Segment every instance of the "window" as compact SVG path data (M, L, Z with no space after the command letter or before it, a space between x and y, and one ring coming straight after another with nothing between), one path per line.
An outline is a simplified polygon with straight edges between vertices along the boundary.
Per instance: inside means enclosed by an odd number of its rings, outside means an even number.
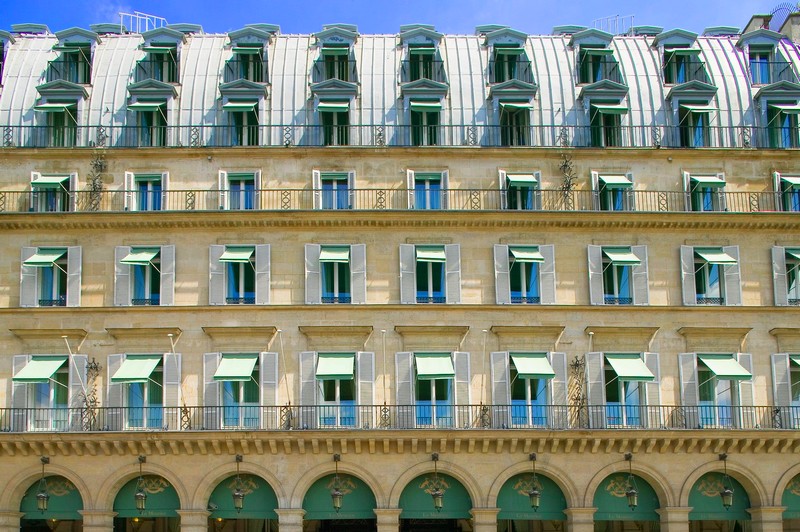
M410 209L446 209L448 204L448 180L449 174L447 171L441 172L416 172L412 170L407 170L408 201Z
M160 354L125 354L109 356L108 365L110 378L109 391L109 405L112 409L110 417L115 430L126 429L151 429L164 430L178 426L177 408L180 404L181 362L181 355L176 353ZM121 407L122 417L116 407Z
M430 44L409 44L408 55L408 65L409 71L406 81L410 82L425 79L435 80L434 75L434 65L436 53L436 48Z
M345 146L349 145L349 101L321 101L317 107L319 114L322 127L322 144L326 146Z
M607 353L593 352L586 354L586 376L590 426L594 428L619 427L640 427L661 428L659 378L659 357L657 353Z
M134 111L136 116L136 124L135 131L136 137L131 144L140 147L163 147L167 145L167 124L166 103L161 101L155 102L150 102L138 101L129 105L128 109Z
M683 305L741 305L741 293L740 272L738 260L739 256L738 246L710 247L703 247L681 246L681 256L683 287Z
M494 244L496 294L497 304L555 304L555 280L554 249L553 245L533 246Z
M452 244L442 246L401 244L400 249L401 295L401 303L460 303L460 246Z
M800 248L795 248L779 246L774 246L772 249L774 300L776 306L800 306Z
M594 205L595 209L607 211L627 211L634 210L633 174L615 175L601 174L593 171L591 175L594 194Z
M322 46L321 57L324 66L325 80L336 79L343 81L351 81L350 76L350 49L349 44L326 44Z
M440 129L440 115L442 107L440 100L410 100L411 134L411 144L415 146L432 146L439 145Z
M58 248L40 247L23 247L21 257L20 307L29 307L76 306L80 306L81 270L81 247L62 247Z
M780 423L779 427L795 429L800 428L800 354L794 353L778 353L771 356L772 363L773 389L774 405L776 409L775 415Z
M77 183L77 174L59 175L43 175L38 172L31 172L31 191L30 212L66 212L75 210L75 195Z
M459 427L472 422L471 416L467 409L462 409L457 407L470 404L470 355L466 352L440 353L417 353L401 352L396 355L398 425L405 427Z
M91 84L91 47L88 45L78 45L74 43L66 43L62 45L54 47L54 50L62 51L57 60L50 61L48 65L47 82L62 80L77 84Z
M512 210L537 210L541 208L541 193L539 189L539 184L541 177L540 172L526 173L512 173L499 169L500 208Z
M224 79L226 83L241 80L245 80L257 83L262 83L266 81L265 71L266 67L263 45L259 44L245 43L236 43L232 48L233 57L226 62Z
M694 148L711 146L710 141L710 109L707 104L696 104L680 103L678 111L680 141L680 147L687 147Z
M590 245L588 251L590 286L590 301L592 305L610 305L626 304L645 305L649 304L648 270L647 263L647 246L602 246Z
M771 83L771 61L773 53L773 46L763 47L749 46L749 65L752 85L765 85Z
M126 171L125 177L124 206L125 210L137 211L159 211L167 209L166 194L168 179L168 173L146 174L136 174Z
M277 427L277 382L278 376L277 353L205 353L204 358L204 375L205 388L203 396L204 406L204 428L209 429L243 428L250 429L269 429Z
M257 146L260 144L259 135L260 128L258 115L259 101L246 100L248 101L229 101L223 104L223 110L227 112L229 146Z
M86 382L87 355L74 354L70 356L64 355L14 355L13 360L13 372L11 394L11 404L13 409L10 413L11 429L16 432L31 431L57 431L80 430L81 425L79 410L69 410L81 406L81 393Z
M365 244L343 245L331 245L305 244L306 280L306 304L328 303L339 304L353 303L358 304L366 303L366 248Z
M300 392L301 398L300 421L302 428L330 427L368 427L375 423L374 416L371 410L374 400L374 352L300 352Z
M800 139L798 136L798 113L800 113L800 105L796 102L778 103L772 103L768 104L767 112L769 145L770 148L796 148L800 146Z
M614 57L613 50L602 48L590 48L582 45L578 57L578 84L585 84L594 83L606 79L619 82L621 79L619 71L619 67Z
M675 85L694 81L709 82L704 63L699 58L700 50L687 48L664 49L663 66L664 83L668 85Z
M614 147L622 145L621 117L629 112L626 104L614 103L606 103L592 102L590 106L590 129L591 137L590 139L592 147Z
M725 192L724 188L726 183L724 174L706 175L690 175L684 171L684 185L687 197L686 206L688 211L701 212L715 212L727 210Z
M507 45L495 44L493 47L493 59L490 65L490 69L492 73L491 80L492 83L499 83L515 79L520 79L519 74L527 62L525 51L522 47L517 44L511 44Z
M174 304L174 288L175 250L174 246L116 246L115 251L115 305L120 306L166 306Z
M259 305L270 304L270 245L238 245L212 245L209 249L209 305L255 304Z
M260 208L261 172L229 172L220 170L218 175L220 195L220 209L237 210L251 210Z
M146 57L137 63L136 80L138 82L150 79L167 83L178 83L178 60L177 45L173 43L156 43L154 42L142 48L147 53Z
M312 173L312 179L314 206L315 209L353 209L355 176L355 172L322 172L315 169Z
M71 101L49 101L35 105L33 110L44 113L44 127L41 129L43 134L39 141L41 145L49 147L75 147L77 144L77 105L74 100Z
M500 136L501 146L530 146L530 114L532 106L528 101L500 101Z
M776 192L776 203L777 209L787 212L800 212L800 176L785 175L778 172L773 172L774 188Z
M746 353L724 354L683 353L679 355L682 400L686 418L687 428L754 428L753 411L752 368L751 355Z

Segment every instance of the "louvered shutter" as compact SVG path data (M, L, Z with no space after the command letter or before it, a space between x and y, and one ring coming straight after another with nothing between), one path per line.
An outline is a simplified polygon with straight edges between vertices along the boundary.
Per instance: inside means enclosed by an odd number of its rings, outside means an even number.
M105 406L106 418L105 422L108 430L115 431L121 431L124 427L124 384L112 382L112 378L120 368L125 356L124 354L113 354L108 356L107 371L107 389Z
M86 406L86 396L88 384L87 377L88 355L74 354L67 360L68 368L68 377L69 395L68 402L70 410L70 417L69 421L70 431L97 430L98 427L83 427L83 410Z
M71 246L67 248L67 277L66 300L66 306L71 307L80 307L81 298L82 255L80 246Z
M549 352L548 357L555 374L548 384L550 393L550 406L547 417L548 423L551 428L564 429L568 428L569 419L568 412L568 401L567 397L568 389L568 369L566 353L562 352Z
M653 381L648 381L644 383L646 416L642 416L643 420L647 423L647 428L656 429L663 427L663 420L661 414L660 375L660 359L658 353L648 352L644 352L643 357L644 363L655 377Z
M412 170L407 170L407 205L408 209L415 209L415 172Z
M376 426L376 419L373 413L375 410L373 407L375 402L374 398L375 374L375 352L356 352L357 374L356 373L357 382L357 397L358 401L357 412L358 412L357 421L358 426L371 428Z
M415 424L414 391L414 382L415 378L413 364L413 353L409 352L398 352L396 355L396 376L395 380L396 392L396 415L395 424L397 428L413 428Z
M317 304L321 303L321 272L319 258L320 258L321 246L317 244L305 244L305 304Z
M444 211L449 208L449 199L450 195L449 180L449 171L443 171L441 174L441 183L442 197L441 207Z
M600 192L599 173L593 170L591 173L592 197L593 210L598 211L600 210Z
M503 169L498 171L499 182L498 186L499 194L499 208L502 210L506 210L508 207L508 192L507 173Z
M28 430L28 424L29 384L12 381L12 390L11 405L13 409L13 413L11 421L11 428L12 432L24 432ZM25 367L32 358L28 355L13 355L13 375L15 375Z
M746 380L738 380L738 389L739 405L741 413L741 421L740 428L749 429L754 429L757 422L755 418L753 377ZM737 358L740 365L752 374L752 355L748 353L738 353Z
M351 292L351 300L353 304L365 304L367 300L366 265L366 244L355 244L350 247Z
M590 304L595 305L604 305L603 269L602 246L590 245L588 248L588 264L589 274L590 296Z
M461 303L461 269L460 246L456 244L447 244L445 248L446 264L445 262L446 276L446 303Z
M258 210L261 209L261 199L262 193L261 186L261 171L259 170L254 172L254 209Z
M724 264L725 294L725 305L742 305L742 292L740 272L739 246L725 246L721 249L727 254L736 259L736 264Z
M348 209L355 209L356 192L355 185L355 172L351 170L348 174L347 185L348 189Z
M135 187L135 174L131 172L125 172L124 177L123 204L124 211L130 211L137 210L134 199Z
M160 305L165 306L170 306L174 305L175 269L175 245L161 246L160 258L161 278L160 276L161 284Z
M792 395L791 390L790 359L787 353L771 354L772 377L773 389L773 402L778 412L780 422L780 426L775 428L793 428L791 406Z
M682 279L682 292L683 304L687 306L693 306L697 305L697 300L695 282L695 273L694 250L693 246L688 246L682 245L680 251Z
M131 266L121 262L131 251L131 246L115 246L115 254L114 267L115 265L114 302L115 306L129 306L131 303Z
M632 266L633 288L633 302L637 305L649 305L649 299L648 265L647 246L631 246L631 252L640 260L640 264Z
M456 411L456 427L467 426L472 420L471 407L471 386L470 363L470 352L453 352L453 358L455 374L454 391L454 404Z
M788 294L787 271L785 247L779 246L774 246L772 249L773 288L774 288L774 304L777 306L788 306Z
M496 304L511 304L510 291L510 279L509 252L508 245L494 244L494 266L495 280Z
M255 245L255 304L260 305L266 305L270 303L271 253L270 245Z
M34 307L38 306L38 284L37 282L38 276L36 267L28 266L24 266L24 261L35 255L37 251L37 247L23 247L21 250L21 264L20 287L20 307Z
M321 174L319 170L312 170L312 185L313 209L322 209L322 193Z
M556 275L554 249L554 245L539 245L539 251L545 260L540 265L540 304L556 304Z
M225 245L211 245L209 248L209 305L224 305L226 301L225 268L228 266L219 260L225 251ZM259 287L256 287L257 292Z
M317 353L312 351L300 352L299 363L300 393L300 428L316 429L318 424L318 416L315 406L317 403L317 392L316 369Z
M175 353L169 352L164 354L163 361L163 404L165 408L170 409L174 412L178 412L181 405L181 373L182 359L180 353ZM172 429L175 430L179 428L179 415L174 418L169 420Z
M605 393L604 370L604 356L602 352L590 352L585 355L586 370L587 400L589 411L589 423L591 428L605 428L606 424Z
M415 271L416 265L415 246L410 244L401 244L399 249L400 265L400 302L404 304L416 303L416 282Z
M170 200L169 191L169 172L163 172L161 181L162 191L162 205L161 210L175 210L177 206L170 205L169 198Z
M690 429L695 429L699 428L699 414L698 407L699 395L697 371L697 360L696 353L680 353L679 357L681 392L681 401L685 422L685 428Z
M220 383L214 379L222 354L218 352L204 353L203 363L204 371L203 416L203 428L207 430L219 430L221 427L222 414L220 392Z
M279 380L278 357L278 353L274 352L261 352L259 356L260 358L260 370L259 374L260 378L262 415L262 422L261 429L268 430L278 428L279 417L278 398L278 384Z
M218 205L220 210L228 209L229 207L228 199L229 191L228 173L226 171L220 170L218 174L218 192L219 196L218 201Z
M509 352L492 352L490 356L491 360L492 400L492 411L493 428L497 429L510 427L509 405L510 405L510 391Z

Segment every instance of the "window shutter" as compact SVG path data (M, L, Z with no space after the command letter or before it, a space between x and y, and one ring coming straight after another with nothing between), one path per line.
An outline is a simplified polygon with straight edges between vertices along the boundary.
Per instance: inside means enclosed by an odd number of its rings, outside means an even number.
M28 210L32 212L38 209L37 199L39 192L36 187L33 186L33 182L41 178L41 173L33 171L31 173L31 188L28 200L29 202Z
M781 173L772 171L772 176L773 180L774 200L774 210L779 211L783 210L782 194L781 179Z
M356 195L355 186L355 172L351 170L348 174L348 179L347 183L348 189L348 209L355 209L355 193Z
M317 427L317 412L315 408L317 396L317 385L315 372L317 356L316 352L310 351L300 352L299 365L300 389L300 428L313 429Z
M228 197L229 187L228 174L226 171L220 170L218 174L218 199L219 209L221 210L229 208Z
M699 394L698 388L697 367L696 353L679 353L681 393L681 404L684 408L685 429L694 429L699 428L698 406Z
M160 276L161 286L160 305L165 306L169 306L174 305L175 263L175 245L161 246L160 259L161 278Z
M416 302L416 280L415 273L416 265L415 246L410 244L401 244L399 249L400 265L400 299L402 304L411 304Z
M649 305L649 299L648 266L647 246L631 246L631 252L640 260L640 264L632 266L633 288L633 296L634 304L639 305Z
M556 276L554 252L554 245L539 245L539 251L545 260L540 265L540 304L556 304Z
M755 427L756 422L754 408L754 393L753 380L751 376L751 380L738 380L738 388L739 404L741 412L741 424L740 428L751 429ZM738 353L737 358L740 365L752 374L752 355L748 353Z
M446 261L445 265L446 273L446 303L461 303L461 272L460 245L456 244L449 244L445 246L445 253Z
M445 170L441 174L442 204L442 209L445 210L449 208L449 198L450 194L449 183L449 171Z
M255 245L255 303L259 305L266 305L270 303L271 252L270 245Z
M718 198L719 210L725 212L723 211L727 211L727 205L725 188L724 186L716 189L716 193ZM718 173L717 178L725 182L725 173Z
M625 204L626 210L635 211L635 195L634 186L627 187L624 192L625 196ZM632 184L633 182L633 173L626 173L625 175Z
M305 304L317 304L321 303L321 275L319 259L320 257L321 246L317 244L305 244Z
M113 354L108 356L107 371L107 389L105 406L107 414L106 419L106 423L108 430L115 431L121 431L124 427L124 417L123 404L124 385L120 383L113 383L111 379L119 369L125 357L125 354Z
M555 374L549 383L550 391L550 402L551 406L549 419L552 426L560 428L567 428L567 409L568 401L567 397L568 389L568 367L566 353L562 352L549 352L548 357Z
M498 185L499 195L499 208L502 210L506 210L508 207L508 198L507 200L508 192L507 173L503 170L498 170L499 186Z
M590 304L595 305L602 305L604 301L603 276L603 269L602 250L601 246L591 245L588 248L588 262L589 274L590 296Z
M415 172L412 170L407 170L407 203L408 209L415 209L414 193L415 195Z
M12 424L12 432L23 432L27 430L28 404L28 386L26 383L12 382L12 390L11 405L13 409ZM27 365L31 358L29 355L13 355L13 375L15 375Z
M207 430L215 430L220 428L221 422L222 412L219 407L220 403L220 384L213 379L221 358L221 352L204 353L203 364L204 372L203 409L204 415L203 428Z
M455 386L454 405L471 405L471 387L470 364L470 353L457 351L453 353L455 376Z
M278 353L274 352L260 352L260 372L261 402L263 415L262 429L271 429L278 428L278 386L279 380Z
M367 300L366 265L366 244L355 244L350 246L351 293L351 301L355 304L365 304Z
M491 360L492 400L493 428L510 428L509 406L510 404L510 389L509 352L492 352L490 356Z
M600 211L600 194L599 173L595 171L592 171L591 174L592 196L593 210Z
M772 246L772 253L773 282L774 294L774 304L777 306L788 306L788 295L787 272L785 248L781 246Z
M691 180L691 175L687 172L683 172L684 199L685 201L685 210L688 212L692 211L691 198L692 189Z
M643 355L643 359L647 367L655 377L653 381L644 382L645 392L645 410L648 414L645 420L648 428L655 429L661 428L663 424L661 413L660 378L660 372L659 353L645 352Z
M735 259L737 263L724 266L725 292L725 305L742 305L742 291L740 273L740 269L739 246L723 246L723 251Z
M510 280L509 251L507 245L499 244L494 244L494 264L495 278L496 300L496 304L511 304L510 291Z
M114 306L127 306L131 304L131 285L130 274L131 266L126 264L121 263L121 260L127 256L131 250L131 246L115 246L115 256L114 265L115 269L114 298Z
M37 251L37 247L23 247L21 250L21 266L20 289L20 307L36 307L38 302L37 268L24 265L24 261L32 257Z
M533 208L536 210L542 210L542 202L541 185L542 181L541 176L541 172L537 171L534 174L536 181L533 192Z
M321 191L322 187L321 182L321 174L319 170L312 170L312 185L313 209L322 209L322 196Z
M81 300L81 283L82 267L81 246L71 246L67 248L67 279L66 302L66 306L71 307L79 307Z
M181 354L169 352L164 354L163 361L163 404L165 408L173 409L173 411L178 412L181 405ZM177 430L180 426L179 415L171 421L176 425L170 428Z
M68 191L69 199L69 212L76 212L76 202L78 190L78 173L71 173L69 177L69 187Z
M162 205L161 210L171 210L175 207L171 207L169 203L169 172L163 172L161 184L162 188Z
M587 400L589 411L589 422L591 428L605 428L606 423L605 409L604 356L602 352L590 352L585 355L586 368Z
M71 431L80 431L91 428L97 431L97 427L88 427L84 428L82 415L87 391L87 375L88 355L74 354L68 359L69 399L70 410L69 423Z
M134 201L135 183L135 174L131 172L125 172L124 177L123 206L125 211L129 211L136 210L136 206Z
M261 209L261 170L254 171L254 209Z
M209 305L224 305L226 301L225 270L227 265L219 261L225 250L225 245L211 245L209 248ZM258 286L256 286L256 291L258 294Z
M357 392L358 408L357 410L360 414L358 422L360 426L374 427L374 418L372 414L373 410L375 390L375 356L374 352L356 352L357 368Z
M773 395L773 399L775 406L787 408L791 405L791 395L790 364L789 355L786 353L771 354L772 369Z
M413 353L409 352L398 352L396 355L396 376L395 380L396 390L396 424L397 428L413 428L415 424L414 391L414 362Z
M696 306L697 300L695 282L694 248L691 246L682 245L680 250L682 279L682 292L683 304L687 306Z

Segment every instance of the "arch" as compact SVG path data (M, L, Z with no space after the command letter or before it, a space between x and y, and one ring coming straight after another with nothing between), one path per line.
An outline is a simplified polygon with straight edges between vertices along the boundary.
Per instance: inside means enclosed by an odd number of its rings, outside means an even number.
M558 485L548 475L537 472L536 485L533 481L532 472L528 471L516 474L508 479L498 493L496 507L500 509L498 519L546 520L561 521L566 521L567 517L564 512L568 506L563 492ZM540 505L535 511L530 505L530 500L527 492L535 487L541 494Z
M202 478L190 499L193 508L205 508L213 492L220 483L235 473L230 464L222 464L212 469ZM271 487L277 498L279 508L289 507L287 498L287 494L284 488L284 484L270 471L256 462L249 462L245 461L240 463L240 470L242 474L248 474L260 477Z
M796 476L800 475L800 464L796 464L783 473L777 481L772 498L772 505L777 506L781 506L782 497L789 484Z
M633 461L630 465L630 471L647 482L654 491L659 500L660 508L674 506L675 498L670 488L671 484L662 474L640 461L636 462L635 455ZM582 506L587 507L591 507L594 499L594 495L601 484L609 475L622 472L628 473L630 464L626 461L619 461L608 465L597 472L588 483L581 502Z
M46 488L49 498L47 510L43 512L38 510L37 494L39 490L39 482L34 483L27 489L19 507L20 512L24 514L21 518L36 519L83 520L79 512L84 509L83 501L78 490L72 482L60 475L45 475Z
M157 475L143 474L141 486L147 497L145 510L137 510L134 499L134 493L139 489L139 478L129 480L117 493L112 508L118 517L178 517L177 510L181 509L180 500L175 489L164 477Z
M741 520L746 521L751 519L748 509L752 507L747 492L739 482L732 477L726 479L723 473L716 471L706 473L695 482L689 495L689 504L692 509L688 514L689 521L714 520ZM728 508L724 508L720 494L725 486L730 486L733 490L733 504Z
M444 461L440 459L437 466L440 473L445 473L451 476L459 482L466 490L474 506L478 507L486 501L482 495L478 484L472 476L464 469L452 463ZM431 461L426 461L415 465L407 469L395 482L391 489L388 508L398 508L399 504L400 496L408 483L415 478L423 474L432 473L434 468Z
M7 485L10 489L0 490L0 507L9 508L20 508L23 496L32 485L38 482L41 477L41 465L26 468L9 479ZM92 499L90 490L82 478L71 470L55 464L48 464L45 469L45 477L56 475L64 477L68 480L75 486L79 493L83 502L84 509L92 509Z
M439 472L438 477L444 492L444 506L437 511L434 507L430 492L435 486L430 482L433 476L433 471L428 471L414 478L406 485L401 493L398 506L401 510L400 518L445 519L470 519L474 503L464 485L449 474Z
M237 473L233 473L226 478L219 482L209 498L206 507L212 509L212 517L226 519L256 519L261 520L268 519L277 520L278 516L275 511L278 507L278 501L275 492L269 484L260 476L242 472L237 479ZM243 507L237 511L234 506L233 494L239 488L244 494Z
M334 472L321 477L311 485L305 494L302 507L305 512L304 520L358 519L376 519L374 511L377 506L375 495L366 483L358 477L339 471L339 486L334 483L335 477ZM341 508L338 512L334 510L330 493L337 486L341 491L343 495Z
M292 508L301 508L305 497L306 493L316 481L325 476L332 474L334 470L334 466L333 462L327 462L318 465L307 471L297 482L291 494L287 507ZM378 508L386 508L386 497L380 483L371 473L359 466L351 462L345 461L340 461L338 466L340 474L346 474L356 477L365 483L370 489L375 497Z
M139 469L138 464L131 463L130 467L112 471L115 475L107 478L98 491L97 508L112 509L117 495L120 489L128 483L131 479L138 478L139 474ZM161 476L175 489L180 504L179 508L185 508L184 501L189 501L190 499L186 488L180 480L179 476L170 469L160 465L147 462L142 466L142 474L149 476Z
M569 473L565 471L555 467L550 464L541 463L537 461L537 475L541 473L549 478L557 485L565 497L568 508L579 506L578 498L579 498L577 487L571 482ZM507 481L516 475L532 471L531 470L530 462L520 462L507 468L498 475L493 482L488 492L486 504L487 507L497 507L497 499L500 491Z
M775 499L775 506L782 506L786 508L783 513L783 519L796 519L800 518L800 474L797 474L792 477L784 484L784 488L780 493L780 499Z
M746 491L750 500L751 507L757 507L764 506L768 499L765 488L761 482L757 480L759 477L755 472L737 463L732 463L728 460L727 469L729 476L741 484ZM689 506L688 502L691 491L698 479L708 472L722 472L723 468L722 461L715 460L699 466L692 471L685 480L681 487L678 506Z
M598 509L594 515L594 521L660 521L660 517L657 511L661 506L660 501L653 488L644 478L629 472L616 472L605 477L594 494L592 506ZM638 492L638 504L634 507L628 507L627 490L633 486ZM633 475L633 481L629 478Z

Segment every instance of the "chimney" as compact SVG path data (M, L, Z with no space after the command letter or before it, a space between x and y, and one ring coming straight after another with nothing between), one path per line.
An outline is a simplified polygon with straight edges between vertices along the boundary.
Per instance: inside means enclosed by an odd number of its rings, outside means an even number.
M793 12L795 13L790 13L779 31L785 36L795 43L800 43L800 12Z
M757 14L752 16L750 20L745 27L742 33L744 34L761 29L769 29L769 25L772 15L770 14Z

